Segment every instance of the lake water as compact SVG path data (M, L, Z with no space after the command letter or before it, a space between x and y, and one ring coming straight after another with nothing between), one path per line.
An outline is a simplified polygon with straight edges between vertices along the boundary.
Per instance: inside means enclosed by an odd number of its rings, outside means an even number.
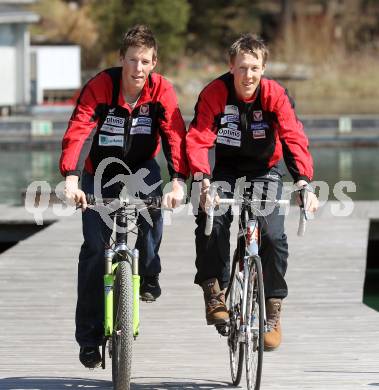
M338 181L352 181L356 183L356 192L348 195L355 200L379 200L379 148L375 147L369 148L329 148L315 148L311 150L314 160L315 173L314 180L322 180L327 182L331 190ZM45 180L50 183L51 187L55 188L56 184L62 180L58 168L58 163L60 151L43 150L39 151L8 151L0 150L0 203L15 204L21 204L22 193L33 180ZM286 180L290 181L291 177L287 176ZM330 199L334 198L332 192Z

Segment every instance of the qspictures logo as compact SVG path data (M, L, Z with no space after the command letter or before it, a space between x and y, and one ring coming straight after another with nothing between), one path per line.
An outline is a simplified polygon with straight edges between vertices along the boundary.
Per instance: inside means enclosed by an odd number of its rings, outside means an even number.
M122 199L129 199L130 203L150 195L154 191L163 184L162 179L155 183L147 184L146 178L151 172L146 168L142 168L134 172L120 159L110 157L102 161L96 170L94 177L94 196L98 199L102 198L103 189L116 185L121 188L120 195ZM52 192L52 186L46 181L33 181L27 188L25 200L25 209L32 214L37 225L42 225L44 214L50 208L55 215L61 217L71 216L78 211L76 205L66 201L65 194L65 180L56 185L54 191L60 202L50 206L50 200ZM331 188L327 182L321 181L315 181L310 184L316 189L321 208L327 206L331 192L337 201L330 203L330 210L333 216L342 217L351 215L354 209L354 202L348 194L356 191L356 184L351 181L339 181ZM167 214L163 221L167 225L171 223L171 215L198 215L200 200L200 183L203 178L202 174L196 174L190 190L189 202L175 208L171 214ZM268 174L267 177L268 185L264 186L263 183L254 183L253 190L253 198L258 199L266 198L276 199L279 185L278 178ZM230 193L233 198L237 199L242 196L243 192L253 186L251 182L242 177L237 180L233 189L229 182L218 182L214 184L225 193ZM120 208L120 201L116 199L112 202L107 204L99 204L94 209L101 217L108 227L113 228L113 221L112 214ZM104 172L108 165L114 163L119 164L124 168L125 174L119 174L102 185ZM284 182L280 199L289 200L297 189L292 182ZM143 208L138 212L149 224L153 223L147 209ZM229 206L216 208L214 215L221 215L229 210ZM172 183L167 183L163 188L163 195L169 193L172 189ZM262 211L262 217L272 212L274 207L267 206ZM289 207L280 207L279 213L285 215L289 213ZM237 216L240 211L239 206L232 206L232 213ZM188 189L183 182L184 193L188 195Z

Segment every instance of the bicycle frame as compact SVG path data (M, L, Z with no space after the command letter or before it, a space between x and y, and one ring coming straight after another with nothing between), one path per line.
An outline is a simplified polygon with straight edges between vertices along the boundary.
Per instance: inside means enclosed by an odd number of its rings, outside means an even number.
M240 338L241 342L244 340L246 331L246 324L247 298L249 283L249 276L251 268L255 261L261 261L260 257L258 253L259 247L260 230L258 220L255 215L249 216L248 207L244 206L241 214L240 221L245 223L241 227L242 231L240 236L245 235L245 244L243 262L243 279L237 274L237 279L242 287L242 300L243 304L241 310L242 325L240 331ZM265 327L263 331L267 332L266 319L266 314L264 320ZM263 298L263 311L265 314L265 301Z

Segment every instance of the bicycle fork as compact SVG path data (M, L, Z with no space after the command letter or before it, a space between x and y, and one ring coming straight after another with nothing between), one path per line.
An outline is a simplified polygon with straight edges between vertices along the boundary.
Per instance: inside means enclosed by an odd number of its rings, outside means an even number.
M132 274L133 296L133 335L135 340L139 333L139 325L140 321L139 317L140 291L140 277L138 268L139 260L139 253L138 249L132 249Z
M239 334L241 342L244 342L247 331L251 332L247 328L247 312L248 290L249 282L252 283L249 279L251 267L253 266L254 261L255 257L259 257L258 249L259 249L259 233L258 221L255 219L248 219L246 226L246 251L247 255L243 259L244 264L243 269L243 283L242 300L243 304L241 309L242 321ZM267 332L266 310L265 307L265 299L263 299L264 327L264 332ZM252 324L255 321L251 321Z
M104 299L105 307L104 330L104 334L107 338L112 335L114 327L113 319L114 317L113 309L114 289L114 277L118 264L119 263L112 263L114 255L120 252L125 252L132 261L131 268L132 266L132 278L133 300L133 334L135 339L139 333L139 301L140 281L140 277L138 273L139 253L138 249L129 250L125 244L120 244L113 250L108 248L105 252L105 263L104 286ZM128 259L120 261L129 261Z
M114 285L115 273L119 262L113 263L114 256L121 252L127 253L128 259L120 261L129 261L130 257L132 260L132 280L133 302L133 335L135 340L139 333L139 325L140 321L139 316L139 302L140 280L140 275L138 274L139 252L137 249L130 250L125 244L120 244L114 249L105 249L105 262L104 285L104 339L102 345L102 368L105 369L105 349L107 341L112 335L114 330L114 314L113 310L114 306Z

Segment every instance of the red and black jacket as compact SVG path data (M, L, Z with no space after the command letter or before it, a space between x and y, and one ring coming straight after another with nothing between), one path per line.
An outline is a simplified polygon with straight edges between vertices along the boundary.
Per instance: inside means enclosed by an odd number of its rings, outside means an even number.
M252 101L246 102L238 99L235 92L233 74L227 73L207 85L200 94L195 110L195 116L190 126L186 139L186 145L191 174L199 172L208 176L212 175L209 160L209 150L215 146L215 165L213 173L217 172L228 173L242 177L261 173L276 165L284 157L288 169L295 181L302 179L311 181L313 174L313 161L308 149L308 140L303 130L303 126L296 116L293 103L282 86L273 80L262 78Z
M178 106L175 92L171 84L159 74L151 74L146 82L136 106L132 109L125 101L122 92L121 85L122 67L115 67L103 71L90 80L82 90L62 142L62 153L60 161L60 169L63 176L74 175L80 176L84 169L93 174L102 160L108 157L118 158L127 164L128 168L133 168L157 155L160 149L160 143L161 139L171 178L176 177L186 178L188 174L188 169L185 151L185 125ZM108 166L105 175L111 177L118 173L124 172L121 164L113 164Z

